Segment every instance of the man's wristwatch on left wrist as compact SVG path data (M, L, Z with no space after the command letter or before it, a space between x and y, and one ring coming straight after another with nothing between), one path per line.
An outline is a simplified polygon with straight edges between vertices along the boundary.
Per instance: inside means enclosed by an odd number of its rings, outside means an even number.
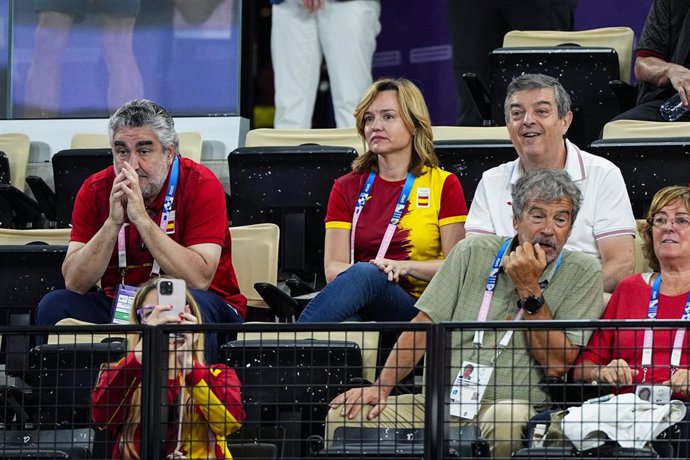
M526 313L531 314L535 314L541 309L545 302L542 294L537 296L531 295L523 299L519 299L517 302L518 309L523 309Z

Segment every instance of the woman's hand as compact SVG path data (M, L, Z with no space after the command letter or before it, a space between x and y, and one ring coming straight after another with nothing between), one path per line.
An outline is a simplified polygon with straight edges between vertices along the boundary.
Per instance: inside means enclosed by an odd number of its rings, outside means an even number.
M599 368L592 371L592 381L596 381L600 383L605 383L618 386L632 385L635 376L640 372L630 368L629 364L624 359L614 359L607 365Z
M671 387L673 393L680 393L684 395L690 394L690 370L686 369L678 369L672 372L671 378L663 383L663 385L667 385Z
M387 275L388 281L398 283L400 278L409 274L410 266L408 261L393 260L382 258L378 258L370 261L370 263L376 266Z

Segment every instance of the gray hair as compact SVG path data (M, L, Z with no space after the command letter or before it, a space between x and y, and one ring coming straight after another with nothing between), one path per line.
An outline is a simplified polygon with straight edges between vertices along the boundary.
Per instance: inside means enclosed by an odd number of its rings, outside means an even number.
M529 202L539 200L549 203L556 202L562 199L568 199L572 204L572 222L575 222L578 213L582 203L582 193L572 180L567 172L562 169L536 169L528 171L513 185L512 192L512 208L514 217L521 216Z
M510 100L514 92L547 88L553 89L555 97L558 113L558 118L562 120L571 109L571 97L558 80L552 77L542 74L525 74L515 77L508 86L504 106L504 112L505 120L508 121L510 112Z
M177 153L179 149L179 139L174 126L174 120L167 110L155 103L147 99L131 100L121 107L110 117L109 122L108 130L111 143L116 131L124 127L133 128L150 128L155 134L165 151L173 145Z

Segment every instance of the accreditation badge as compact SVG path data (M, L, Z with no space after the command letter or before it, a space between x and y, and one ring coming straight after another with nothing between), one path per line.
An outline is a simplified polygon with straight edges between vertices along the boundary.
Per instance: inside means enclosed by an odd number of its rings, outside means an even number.
M137 291L137 287L124 284L119 284L115 295L112 322L114 324L130 324L130 314L132 305Z
M466 419L474 419L479 411L481 401L493 373L493 367L464 360L455 380L450 396L450 415Z

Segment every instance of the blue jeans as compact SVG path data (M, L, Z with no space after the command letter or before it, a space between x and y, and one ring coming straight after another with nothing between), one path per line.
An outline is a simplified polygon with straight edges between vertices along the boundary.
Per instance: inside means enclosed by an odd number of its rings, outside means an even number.
M55 290L44 296L37 307L35 321L36 325L52 325L65 318L72 318L98 324L107 324L111 322L112 316L112 300L101 293L92 292L81 294L66 290ZM235 309L214 293L199 289L190 289L200 308L203 324L236 323L242 323L243 319ZM207 363L212 364L217 362L220 344L233 339L232 334L206 333L204 337L205 343L205 355ZM36 341L37 345L45 342L46 336L37 336Z
M331 283L327 284L315 298L310 301L298 319L298 322L341 322L355 316L364 320L379 321L409 321L417 315L419 311L414 307L416 299L408 293L396 283L388 281L387 276L377 267L369 263L360 262L353 265L336 277Z

